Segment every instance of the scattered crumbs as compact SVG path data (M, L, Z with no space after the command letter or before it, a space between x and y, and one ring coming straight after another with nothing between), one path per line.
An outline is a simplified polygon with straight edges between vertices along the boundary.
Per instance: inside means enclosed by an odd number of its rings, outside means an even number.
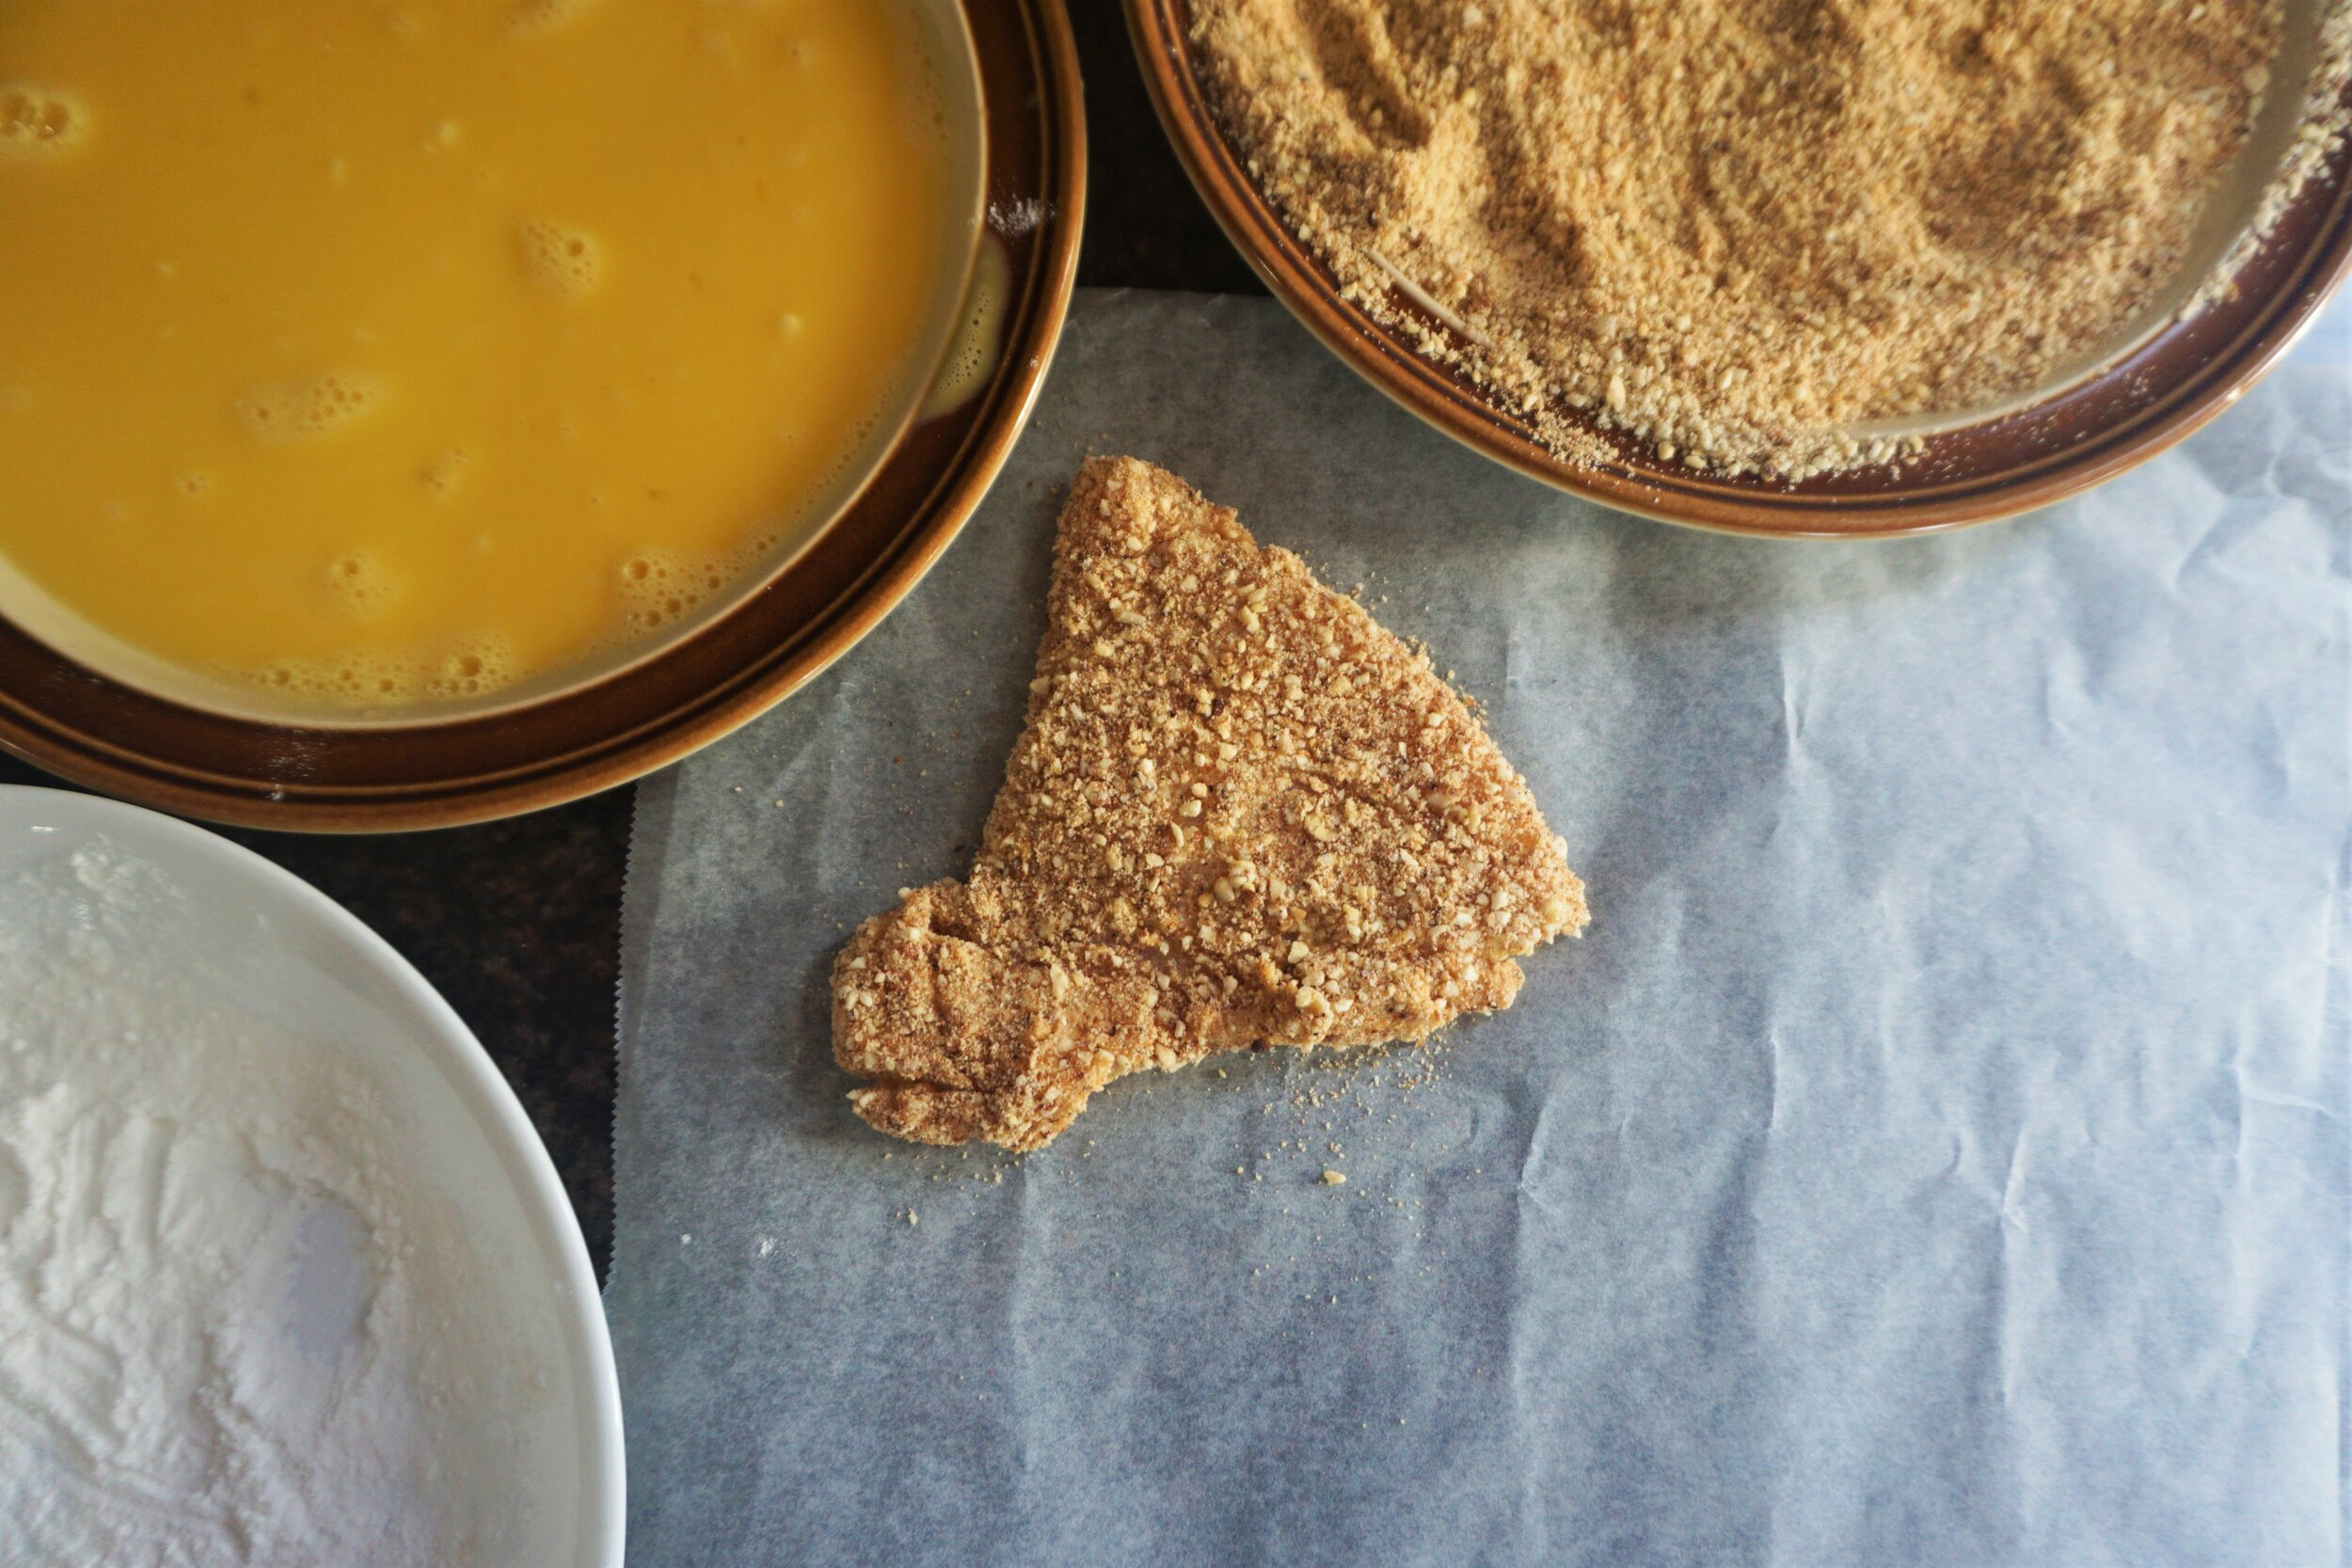
M1321 1183L1327 1186L1338 1186L1346 1184L1347 1179L1343 1173L1335 1169L1327 1168L1321 1175Z
M918 1219L917 1213L912 1207L903 1212L902 1217L909 1227L914 1227L917 1225Z
M679 1240L681 1245L687 1244L691 1244L692 1238L691 1233L680 1233Z
M771 1255L776 1245L776 1238L767 1235L761 1235L756 1240L756 1250L758 1255L764 1257Z

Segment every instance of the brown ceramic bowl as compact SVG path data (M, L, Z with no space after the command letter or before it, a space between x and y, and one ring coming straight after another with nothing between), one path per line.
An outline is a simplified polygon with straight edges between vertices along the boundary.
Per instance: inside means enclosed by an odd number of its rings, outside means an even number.
M1302 243L1244 169L1210 111L1189 41L1190 0L1125 0L1131 34L1160 119L1206 204L1255 271L1312 333L1372 384L1438 429L1531 477L1602 503L1658 519L1734 532L1787 537L1885 536L1931 531L2010 515L2081 491L2160 452L2229 406L2279 359L2352 264L2352 143L2340 144L2271 230L2226 300L2171 325L2023 408L1925 436L1925 454L1899 469L1867 468L1794 483L1706 475L1661 460L1644 445L1599 430L1616 456L1604 467L1568 465L1537 441L1527 424L1340 295L1333 275Z
M1068 309L1083 218L1085 146L1080 79L1063 0L961 0L977 54L986 128L988 235L1008 265L999 354L981 390L946 413L915 419L851 506L758 592L691 635L594 684L491 714L375 727L290 727L184 705L103 677L0 620L0 746L55 773L127 800L215 821L292 830L367 832L450 825L532 811L628 781L713 741L783 699L851 646L912 589L977 506L1028 416Z

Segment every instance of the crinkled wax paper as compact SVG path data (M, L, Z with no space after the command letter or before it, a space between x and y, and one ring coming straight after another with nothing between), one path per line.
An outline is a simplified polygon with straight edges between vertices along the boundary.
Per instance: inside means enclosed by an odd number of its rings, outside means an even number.
M643 787L628 899L612 1311L628 1409L632 1562L654 1564L2337 1564L2345 1555L2348 720L2352 705L2352 399L2340 323L2188 444L2084 498L2019 520L1908 543L1788 545L1712 537L1612 514L1508 474L1391 407L1269 303L1177 295L1082 295L1032 427L961 541L879 630L780 710ZM1433 652L1476 697L1591 886L1590 932L1535 956L1515 1009L1456 1025L1433 1048L1349 1060L1272 1052L1114 1085L1051 1150L1025 1159L895 1144L854 1120L828 1045L827 965L850 929L907 886L964 869L1018 727L1061 486L1088 452L1131 452L1170 467Z

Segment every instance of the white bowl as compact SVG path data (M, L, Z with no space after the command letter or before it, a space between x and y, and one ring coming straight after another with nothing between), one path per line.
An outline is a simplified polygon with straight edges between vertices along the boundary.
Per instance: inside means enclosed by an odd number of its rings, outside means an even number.
M113 856L145 863L186 895L143 903L129 916L145 957L188 971L274 1032L337 1053L381 1086L384 1124L407 1156L405 1180L427 1192L469 1254L467 1314L482 1313L529 1348L532 1375L524 1397L464 1402L461 1411L505 1457L498 1466L451 1465L482 1496L463 1499L504 1532L485 1560L617 1568L623 1558L625 1483L620 1399L608 1329L582 1235L549 1157L508 1085L463 1022L404 958L355 917L290 873L212 833L141 808L59 790L0 786L0 878L103 840Z

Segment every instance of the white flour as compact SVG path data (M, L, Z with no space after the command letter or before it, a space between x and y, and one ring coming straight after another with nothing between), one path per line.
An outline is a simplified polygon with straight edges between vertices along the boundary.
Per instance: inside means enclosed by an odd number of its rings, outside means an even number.
M196 912L158 872L98 841L0 881L0 1564L405 1564L477 1557L489 1539L462 1499L484 1480L478 1439L459 1447L457 1418L517 1371L487 1349L497 1336L453 1305L467 1255L447 1210L410 1179L385 1089L328 1042L300 1039L244 1009L217 969L157 938Z

